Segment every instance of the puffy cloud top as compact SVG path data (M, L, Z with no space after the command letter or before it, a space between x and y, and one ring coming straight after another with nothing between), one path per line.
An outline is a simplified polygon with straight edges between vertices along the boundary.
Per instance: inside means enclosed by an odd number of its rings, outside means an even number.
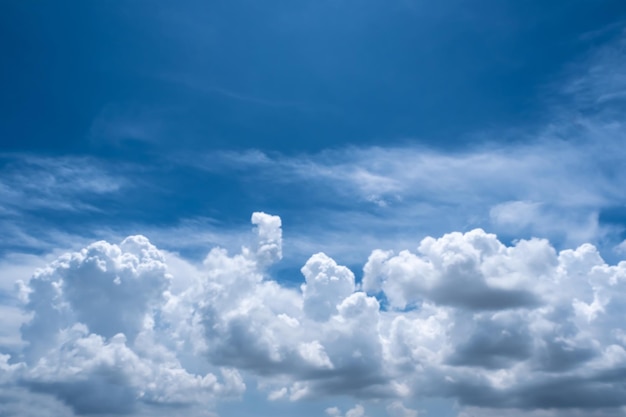
M217 377L211 373L200 375L188 372L181 364L176 354L157 342L158 333L168 329L157 328L159 318L172 277L168 272L163 254L143 236L131 236L117 245L101 241L92 244L80 251L64 255L34 275L22 288L26 301L25 307L32 315L32 319L22 327L22 337L28 344L24 352L25 366L13 370L14 376L33 391L52 394L71 407L76 414L126 414L134 411L139 404L171 404L204 402L217 395L237 395L242 389L243 383L235 371L224 370L226 385L219 383Z
M256 226L259 240L256 254L259 261L264 264L269 264L282 259L282 237L281 220L279 216L269 215L262 212L254 212L250 221Z
M372 292L383 290L393 307L403 309L408 305L430 300L442 305L447 305L476 310L494 310L530 306L540 303L540 292L535 291L545 285L544 280L556 267L557 262L555 250L545 240L522 241L511 247L504 246L495 235L477 229L464 234L456 233L448 234L439 239L425 238L419 246L417 255L405 250L394 257L391 252L377 250L373 252L364 268L364 290Z
M307 315L316 320L325 321L333 315L337 313L337 305L355 291L355 281L354 274L346 267L337 265L335 261L321 252L312 256L301 269L306 281L302 286L304 309Z

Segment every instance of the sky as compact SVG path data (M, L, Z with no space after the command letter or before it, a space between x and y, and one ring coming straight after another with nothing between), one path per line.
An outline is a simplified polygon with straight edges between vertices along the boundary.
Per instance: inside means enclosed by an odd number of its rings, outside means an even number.
M323 417L626 417L626 147L626 3L620 0L517 1L509 0L396 0L184 1L30 2L7 0L0 4L0 417L58 416Z

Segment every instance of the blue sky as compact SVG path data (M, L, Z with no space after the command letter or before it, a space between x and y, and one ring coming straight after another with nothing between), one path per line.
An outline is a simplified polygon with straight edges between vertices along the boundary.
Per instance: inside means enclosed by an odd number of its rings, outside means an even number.
M412 1L267 1L206 2L132 1L41 3L10 1L0 4L0 298L0 355L1 415L112 415L285 416L289 415L346 417L623 415L626 395L616 383L626 365L626 329L619 319L626 291L626 202L623 140L626 87L626 5L621 1Z

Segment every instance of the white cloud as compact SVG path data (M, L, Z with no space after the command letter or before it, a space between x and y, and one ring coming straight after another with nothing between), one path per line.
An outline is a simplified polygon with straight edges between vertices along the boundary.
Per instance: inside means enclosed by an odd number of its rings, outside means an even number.
M521 240L508 247L491 234L478 230L422 239L417 252L374 251L364 269L363 290L381 293L383 304L357 287L353 273L324 254L314 254L302 269L305 282L300 289L281 285L267 274L268 261L276 261L282 244L279 218L255 213L258 239L255 250L244 248L234 256L219 247L211 250L202 265L193 265L171 253L163 253L142 236L129 237L119 245L99 241L76 253L64 255L39 271L22 286L25 312L33 316L22 328L21 335L26 344L17 355L1 357L0 382L12 391L18 382L36 395L51 395L76 413L140 413L157 406L189 407L239 395L246 389L245 378L256 378L270 401L322 398L331 395L386 401L390 415L415 417L418 413L399 402L405 397L452 397L468 410L509 408L519 410L567 409L580 407L616 409L624 405L624 389L614 382L626 367L626 330L622 318L626 310L626 262L608 266L592 244L558 252L544 239ZM348 417L364 416L364 409L360 405L343 413L333 407L326 412Z
M281 221L280 217L270 215L260 212L255 212L252 216L251 222L257 226L257 232L259 238L257 252L257 257L258 261L268 265L278 260L282 259L282 236Z
M181 364L184 357L168 344L170 329L166 328L160 316L170 290L174 287L163 256L144 236L134 236L126 239L119 245L97 242L78 252L64 255L36 273L22 288L26 311L33 317L22 326L22 337L26 343L22 353L13 359L14 364L3 370L10 380L29 388L32 392L52 395L72 409L78 415L98 413L129 413L160 404L179 406L211 402L216 398L226 398L240 395L246 387L237 370L224 368L218 369L220 377L211 372L190 372Z
M12 154L0 154L0 159L3 163L2 168L2 177L0 181L0 205L5 211L10 212L14 209L20 209L13 214L26 209L48 209L69 211L86 210L94 211L98 208L90 204L89 197L116 193L123 187L128 185L128 181L122 177L108 172L103 163L91 158L72 157L58 158L50 158Z
M556 265L556 252L544 241L521 241L513 247L507 247L498 241L495 235L477 229L464 234L450 233L439 239L425 238L418 248L419 256L404 250L394 257L388 252L375 251L364 268L364 289L370 291L382 288L392 307L403 309L409 304L419 303L425 300L431 300L441 304L473 309L495 309L528 307L540 303L540 295L533 292L542 288L541 278L550 274Z
M326 321L333 315L337 313L337 305L355 291L355 280L354 275L348 268L337 265L335 261L321 252L312 256L301 269L307 283L302 285L302 289L305 313L316 320Z
M133 340L141 329L145 318L159 302L170 278L166 271L166 266L160 253L144 236L134 236L126 239L118 246L103 241L92 244L79 252L62 256L47 267L38 271L24 288L27 293L28 301L27 308L34 313L33 319L24 327L23 336L30 345L29 349L37 349L37 342L41 342L46 334L53 339L57 332L74 322L79 322L88 326L89 330L108 338L118 333L122 333Z

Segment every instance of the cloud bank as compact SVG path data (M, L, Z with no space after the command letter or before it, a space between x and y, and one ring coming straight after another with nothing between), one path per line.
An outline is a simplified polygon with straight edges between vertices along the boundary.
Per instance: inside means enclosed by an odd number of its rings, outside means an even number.
M507 412L513 415L616 415L626 402L626 324L626 261L609 266L590 243L558 252L546 239L519 240L509 247L481 229L424 238L413 251L374 250L364 266L362 281L352 271L323 253L313 254L301 269L303 279L300 288L277 282L269 273L282 256L282 234L280 217L256 212L251 216L258 237L256 247L245 247L236 255L216 246L199 265L193 265L174 254L161 251L142 236L130 236L118 244L97 241L78 252L65 254L19 285L23 309L29 318L20 329L23 346L18 353L0 355L0 383L7 399L2 415L28 415L28 404L53 403L58 415L166 415L174 409L197 415L215 407L216 401L238 398L256 385L270 401L348 397L359 403L344 413L336 406L326 410L327 415L366 416L365 401L376 399L386 402L389 415L416 417L418 413L403 404L421 398L452 398L459 406L461 415Z

